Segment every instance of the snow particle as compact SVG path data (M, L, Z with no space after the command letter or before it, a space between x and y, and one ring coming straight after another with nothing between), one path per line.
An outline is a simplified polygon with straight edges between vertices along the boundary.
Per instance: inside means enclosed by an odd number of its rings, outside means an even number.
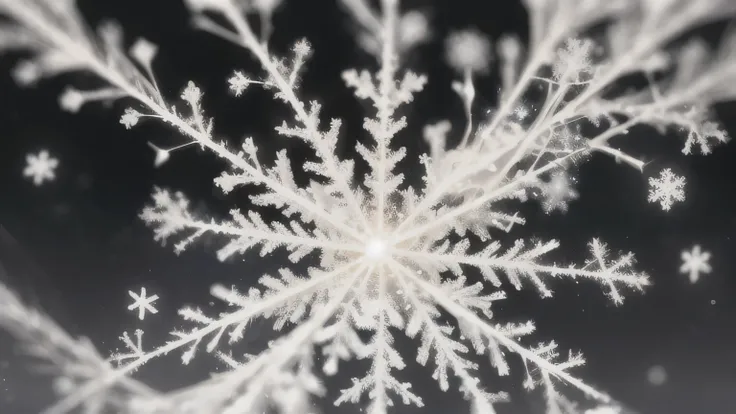
M710 273L712 269L708 262L711 256L710 252L702 251L700 245L694 245L690 251L683 250L681 254L682 262L680 269L680 273L689 274L690 283L696 283L699 279L701 273Z
M42 150L37 154L32 154L30 153L26 155L26 166L23 172L24 177L27 177L31 179L35 186L40 186L46 181L54 181L56 177L55 170L59 163L58 159L51 156L47 150Z
M155 314L159 311L151 304L159 298L158 295L147 296L146 288L142 286L140 295L132 291L128 291L129 295L134 299L134 303L128 306L128 310L137 310L139 319L142 320L144 319L146 311Z

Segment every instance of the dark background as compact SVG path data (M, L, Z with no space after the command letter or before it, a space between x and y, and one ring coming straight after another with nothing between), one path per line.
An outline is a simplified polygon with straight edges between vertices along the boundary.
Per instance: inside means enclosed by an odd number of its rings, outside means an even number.
M164 147L183 142L175 130L154 122L145 122L128 132L117 121L128 102L115 103L112 109L92 104L75 115L60 112L56 99L65 83L90 88L99 82L85 73L63 76L20 90L8 75L17 55L0 59L0 261L8 269L5 281L30 303L46 311L73 334L89 336L105 355L118 347L121 331L144 327L148 347L166 340L168 331L180 324L175 310L185 304L208 305L208 288L213 282L249 287L265 272L275 272L284 262L283 254L261 259L254 253L222 264L215 259L216 240L198 244L180 256L152 241L152 233L137 217L155 184L186 192L199 210L219 218L248 195L243 191L224 198L211 183L225 166L211 155L195 148L173 153L170 162L155 170L148 140ZM552 259L581 263L587 258L586 241L601 236L614 250L635 251L639 269L649 273L654 284L643 294L629 291L624 306L615 308L603 295L604 289L589 282L551 281L555 298L541 301L534 290L509 291L509 298L495 309L500 321L522 321L533 318L538 325L537 340L556 339L564 349L582 349L589 364L575 373L639 413L729 413L736 404L736 262L732 258L736 249L735 145L720 147L710 157L681 155L682 139L643 128L618 141L630 152L651 162L642 174L605 156L596 155L578 169L580 199L572 204L568 213L546 216L535 206L523 207L529 224L511 236L561 239L563 246ZM179 0L80 1L82 10L94 25L109 17L122 22L128 43L141 35L161 45L155 68L163 93L173 101L189 79L206 91L204 106L216 119L217 134L234 142L244 135L253 136L264 156L286 147L297 162L311 156L303 145L278 137L269 130L290 115L288 109L255 87L239 100L228 94L225 80L234 68L260 73L247 52L190 27L187 12ZM354 46L352 21L331 0L288 1L276 16L272 49L283 53L294 40L306 35L316 50L302 81L301 97L321 100L325 117L343 117L341 155L352 156L355 139L365 139L361 119L371 113L343 87L339 74L346 67L374 67L374 62ZM407 1L407 7L429 11L435 40L411 53L404 65L429 75L430 85L405 112L411 126L395 140L412 154L401 167L411 182L418 182L416 156L425 149L420 133L424 124L448 117L459 131L463 125L462 106L449 87L454 75L442 64L442 39L450 29L476 27L495 39L502 33L526 34L524 8L504 1ZM30 413L52 398L47 378L25 372L31 361L21 356L22 347L0 335L0 413ZM173 354L144 368L136 375L157 389L165 390L192 383L218 364L202 351L190 367L179 367L179 358ZM457 393L439 394L428 369L414 366L411 342L399 340L409 365L399 378L412 379L426 404L425 410L397 408L394 412L466 412L468 407ZM665 166L687 176L687 200L666 213L646 202L647 178ZM542 413L543 395L522 392L523 367L515 360L512 378L497 378L485 363L482 374L489 390L508 390L515 401L498 407L500 413ZM37 188L21 176L26 154L44 148L60 159L56 181ZM693 285L679 271L681 251L697 243L712 252L712 272ZM141 321L127 310L129 289L137 291L143 286L162 297L155 303L160 312ZM493 105L498 81L493 75L479 80L478 112ZM665 384L656 387L646 380L649 368L659 365L669 374ZM328 381L332 398L363 366ZM733 106L717 109L731 135L736 135ZM334 407L327 403L324 413L358 413L358 406ZM253 325L249 342L271 334L263 325ZM583 399L574 390L567 395Z

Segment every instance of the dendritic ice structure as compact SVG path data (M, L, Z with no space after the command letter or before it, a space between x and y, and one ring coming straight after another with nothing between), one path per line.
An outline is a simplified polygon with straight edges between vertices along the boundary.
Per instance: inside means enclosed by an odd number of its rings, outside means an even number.
M130 353L114 355L115 368L91 353L87 344L36 330L47 323L11 296L11 314L0 313L0 323L23 339L69 350L69 359L45 358L63 366L58 371L68 384L46 414L67 413L82 405L90 413L260 413L273 410L289 414L311 413L313 401L327 397L321 377L337 374L350 359L366 360L368 368L339 393L333 404L357 403L368 413L402 412L397 403L424 407L423 393L399 377L409 358L429 368L442 391L456 383L475 414L495 413L509 395L480 380L479 373L492 367L499 376L511 375L510 358L520 358L526 369L525 388L541 388L548 414L584 412L559 389L574 390L615 413L610 396L579 379L573 369L585 363L580 353L560 351L556 341L531 342L534 322L506 323L491 311L509 290L534 289L544 298L552 297L551 278L561 287L575 279L598 284L615 304L622 304L625 291L648 285L648 276L635 270L633 253L613 254L599 238L588 242L589 257L583 264L555 265L551 253L561 247L557 240L522 240L510 234L525 223L518 205L524 202L541 202L545 211L563 210L579 195L573 188L574 166L596 151L643 171L645 163L613 144L635 127L684 135L684 153L706 152L727 137L708 111L711 105L736 98L736 35L727 32L717 50L697 39L671 46L696 27L736 15L736 3L731 0L524 0L532 25L526 47L514 35L498 39L496 58L484 47L481 56L473 56L469 44L487 45L476 32L464 32L446 43L465 48L448 54L460 76L453 86L468 118L455 121L463 132L455 137L451 121L441 121L424 129L428 153L409 156L399 142L408 120L397 113L419 96L429 79L403 66L402 56L425 40L427 20L417 11L403 11L398 0L340 0L345 11L359 25L359 44L377 60L378 70L347 69L341 77L357 98L372 105L363 122L366 133L353 160L337 153L343 122L338 118L325 119L317 101L303 101L299 94L300 74L313 52L307 40L298 40L284 57L267 48L278 1L186 0L196 26L247 50L263 67L258 74L236 68L226 84L237 97L256 87L271 91L293 114L275 127L275 133L307 144L317 157L299 166L296 173L313 177L306 187L297 186L289 151L281 150L272 157L258 150L258 139L246 138L237 147L221 139L201 103L203 91L191 81L176 100L164 96L150 68L158 47L141 38L125 51L122 30L113 23L103 24L95 34L84 23L72 0L0 0L2 48L30 51L34 54L17 65L13 77L23 85L63 72L82 71L98 76L106 84L95 91L68 87L60 97L61 108L75 112L90 103L123 99L130 104L119 122L128 129L145 120L160 120L180 131L186 145L195 144L221 158L228 168L214 182L225 193L248 190L251 205L231 209L230 218L201 217L181 192L158 188L140 215L161 242L175 239L174 249L180 253L204 235L219 235L224 241L217 255L222 260L257 249L263 257L279 249L287 251L289 262L275 274L261 276L256 287L212 286L211 294L231 306L230 312L210 315L195 307L183 307L179 313L191 327L177 331L166 344L147 347L141 331L121 336ZM157 393L129 376L145 363L177 350L186 365L200 349L214 355L231 368L197 384L169 393ZM502 82L496 111L478 114L473 100L477 94L475 78L496 69ZM248 325L257 318L271 319L280 336L261 350L231 351L249 334ZM416 352L402 356L393 342L401 333L416 341ZM423 168L422 183L408 183L401 172L404 165ZM610 88L622 79L638 75L647 80L641 88ZM154 146L158 165L169 159L169 150ZM258 212L270 207L282 218L267 220ZM261 19L259 33L252 29L251 18ZM356 164L370 171L362 177L355 174ZM528 104L542 86L541 102ZM586 33L597 27L595 40Z

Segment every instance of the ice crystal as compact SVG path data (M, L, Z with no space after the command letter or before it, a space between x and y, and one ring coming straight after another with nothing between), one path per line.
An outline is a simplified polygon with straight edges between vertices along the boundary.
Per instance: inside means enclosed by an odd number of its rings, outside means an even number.
M651 203L659 202L662 210L669 211L675 202L681 202L685 200L685 194L684 187L686 183L685 177L675 175L670 168L666 168L661 171L659 178L649 177L649 184L650 188L648 200Z
M716 103L736 98L736 75L736 36L729 34L718 52L705 51L694 42L674 51L669 45L698 26L735 15L736 3L730 0L581 0L525 0L531 23L530 42L525 49L514 35L499 40L498 65L501 88L498 109L477 115L474 100L477 93L474 77L494 69L489 41L478 32L460 32L448 38L446 57L462 77L451 85L464 106L466 118L460 143L452 146L453 123L444 120L424 128L429 153L409 155L398 141L409 121L402 113L421 93L429 79L405 66L401 57L428 37L427 19L417 11L404 11L397 0L340 0L358 27L358 43L376 58L378 70L347 68L341 77L357 98L369 103L355 159L338 152L343 120L334 117L326 121L318 100L304 101L298 87L312 47L300 39L283 57L270 50L271 17L282 1L186 0L197 27L248 50L263 69L257 74L235 67L227 83L236 97L262 87L292 111L274 127L277 134L306 144L316 157L295 167L288 150L277 151L273 160L249 137L235 147L223 140L202 105L203 90L190 81L176 100L158 89L151 67L158 47L141 38L126 52L120 27L106 23L94 37L71 0L1 0L3 47L33 52L13 73L22 85L65 72L87 71L105 83L95 90L68 89L60 97L61 108L75 113L88 103L125 99L130 105L119 121L128 130L145 120L159 120L177 129L185 140L221 158L228 167L214 182L225 194L247 186L251 203L231 210L229 218L201 216L182 192L158 188L139 216L152 227L156 241L172 241L178 254L207 234L225 239L216 256L222 260L254 250L265 256L279 249L289 257L277 274L261 275L257 285L240 290L215 284L210 294L232 307L226 313L210 314L196 307L184 307L178 312L188 324L163 345L144 347L141 331L121 336L128 353L115 355L116 369L78 351L69 363L80 367L46 414L66 413L82 405L90 413L261 413L272 409L288 414L310 412L310 400L327 395L317 373L334 376L351 359L366 360L367 369L341 390L332 404L360 403L372 414L401 411L397 403L423 407L426 393L398 377L407 362L393 344L401 333L419 343L413 361L429 367L440 391L456 384L475 414L492 414L509 395L478 377L487 368L474 357L484 354L499 377L511 374L510 358L518 357L526 368L525 388L542 389L548 414L584 412L559 390L572 388L603 405L586 412L618 412L608 395L578 378L573 370L586 362L580 353L561 351L557 341L531 342L533 321L508 323L490 309L511 290L535 289L542 298L552 297L551 279L579 280L599 284L615 305L623 304L625 292L648 286L648 275L636 270L633 253L614 254L597 237L588 243L589 257L583 264L555 264L552 253L560 247L559 240L527 240L509 234L526 223L518 203L540 200L545 211L564 210L580 194L573 188L575 167L592 153L602 153L643 171L645 163L611 143L639 124L688 132L683 152L709 152L711 143L727 139L706 109ZM130 378L130 374L149 361L178 350L185 365L202 350L218 356L231 370L176 392L158 394ZM252 355L226 352L249 335L249 323L258 318L270 319L280 336ZM651 178L650 200L666 209L684 198L684 179L665 169L659 179ZM10 306L1 300L0 323L32 342L36 325L23 328L29 310L10 297ZM647 85L639 89L608 88L634 73L645 75ZM422 166L422 183L409 183L402 172L404 165ZM171 150L152 145L158 166L169 160ZM528 105L526 92L541 88L544 96L538 104ZM142 317L149 305L144 292L135 297ZM296 173L311 178L307 186L297 186ZM595 39L584 36L594 27L604 30ZM356 174L356 163L368 168L365 176ZM260 19L260 34L252 29L253 18ZM588 120L598 129L583 128ZM82 345L66 342L73 351Z
M26 166L23 171L23 175L31 179L35 186L40 186L47 181L54 181L56 177L55 170L58 166L59 160L51 156L48 150L42 150L37 154L28 154L26 157Z

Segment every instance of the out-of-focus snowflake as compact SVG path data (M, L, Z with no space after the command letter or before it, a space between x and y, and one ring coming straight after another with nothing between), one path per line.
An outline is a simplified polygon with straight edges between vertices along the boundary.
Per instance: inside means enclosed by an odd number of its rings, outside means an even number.
M683 250L681 254L682 262L683 262L680 268L680 273L689 274L690 283L694 283L698 281L701 273L709 273L713 270L708 262L709 262L711 256L710 252L702 251L700 245L694 245L690 251Z
M647 372L647 378L649 383L654 386L660 386L664 384L667 380L667 371L662 365L656 365L649 368Z
M41 150L39 153L35 154L30 153L26 155L26 166L23 172L24 177L27 177L31 179L35 186L40 186L46 181L54 181L56 177L55 170L59 163L58 159L52 157L47 150Z
M550 214L555 210L559 210L563 213L567 211L569 202L578 198L578 194L572 186L572 181L564 171L557 171L550 176L550 180L540 185L542 202L542 206L546 214Z
M476 31L470 30L465 30L452 33L446 40L447 62L457 71L463 73L467 71L474 72L487 72L491 58L491 44L487 37Z
M140 295L132 291L128 291L129 295L134 299L134 303L128 306L128 310L138 310L138 316L140 320L144 319L146 311L155 314L159 311L151 304L159 298L158 295L147 296L147 292L145 287L142 287Z
M650 187L648 200L650 203L659 202L662 210L666 211L670 210L674 202L681 202L685 200L685 195L684 188L686 180L684 176L678 176L673 173L670 168L665 168L660 173L659 178L649 177L649 187Z
M621 414L621 409L617 407L611 406L600 406L595 408L589 409L585 411L585 414Z

